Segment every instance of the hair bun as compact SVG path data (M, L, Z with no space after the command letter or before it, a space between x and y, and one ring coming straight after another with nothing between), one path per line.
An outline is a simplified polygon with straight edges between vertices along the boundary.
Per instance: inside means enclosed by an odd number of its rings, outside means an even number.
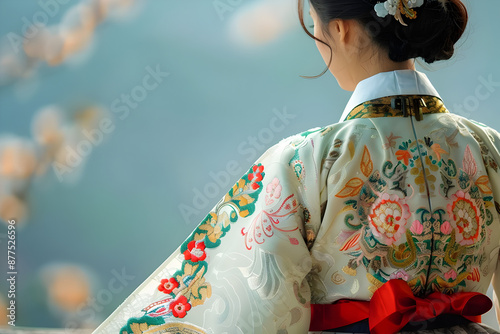
M411 58L421 57L428 63L432 63L439 60L445 60L449 59L454 55L456 42L460 39L466 28L468 20L468 13L464 4L459 0L427 0L421 7L417 8L417 18L408 22L408 26L404 26L394 20L381 35L385 33L389 34L386 38L390 58L394 61L404 61ZM380 44L384 45L384 38L381 36ZM376 42L379 37L373 36Z

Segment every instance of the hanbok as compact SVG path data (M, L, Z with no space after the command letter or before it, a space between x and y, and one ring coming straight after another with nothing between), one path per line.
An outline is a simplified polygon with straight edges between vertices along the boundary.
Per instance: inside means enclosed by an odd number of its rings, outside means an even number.
M353 332L364 326L374 333L418 332L423 333L496 333L480 323L480 316L493 305L485 293L492 282L496 293L500 292L500 270L498 266L500 243L500 134L490 127L449 111L442 99L425 74L410 69L380 73L359 82L338 123L308 130L281 140L263 154L220 200L175 252L133 292L94 333L214 333L264 333ZM444 323L449 331L439 329Z

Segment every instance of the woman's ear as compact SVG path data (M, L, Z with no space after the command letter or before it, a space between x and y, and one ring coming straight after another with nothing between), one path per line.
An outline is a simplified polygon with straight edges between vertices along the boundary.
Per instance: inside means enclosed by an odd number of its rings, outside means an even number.
M349 42L351 27L351 20L335 19L329 22L329 31L332 37L336 42L342 44L340 45L345 44Z
M335 43L334 44L338 52L342 52L347 59L352 60L352 57L357 57L360 55L360 51L371 44L371 39L361 25L355 19L335 19L330 22L329 27L329 31Z

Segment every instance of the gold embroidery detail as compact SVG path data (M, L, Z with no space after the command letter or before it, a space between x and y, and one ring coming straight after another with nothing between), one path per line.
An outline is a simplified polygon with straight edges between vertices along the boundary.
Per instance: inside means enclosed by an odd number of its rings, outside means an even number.
M156 326L146 331L142 334L206 334L206 331L201 328L191 324L185 323L175 322L172 322Z
M383 282L379 281L379 280L369 273L366 274L366 275L368 282L372 284L372 285L368 287L368 289L372 294L379 288L383 285Z
M456 286L461 282L466 279L470 272L465 272L460 274L459 274L455 280L451 282L446 281L442 279L442 278L438 276L436 279L437 284L439 287L446 288L452 288Z
M400 110L392 109L391 104L392 99L398 96L389 96L364 102L353 109L346 118L345 120L348 120L356 118L367 118L390 117L403 117L403 112ZM418 99L422 99L425 103L426 107L421 107L422 114L439 113L449 113L443 103L438 97L423 95L413 95L409 96L404 96L411 100Z
M342 270L345 273L351 276L356 276L357 272L356 269L351 268L347 266L344 266Z
M457 260L462 254L465 250L465 247L461 245L456 243L455 231L454 228L451 232L450 240L445 250L445 255L444 260L448 263L453 265L456 264Z
M366 274L366 275L368 282L372 284L373 285L369 287L369 290L372 292L373 289L373 292L379 288L383 285L383 282L379 281L379 280L369 273Z
M409 230L406 230L406 236L407 242L399 245L400 246L391 246L390 256L389 257L389 261L394 267L399 268L406 268L414 262L416 258L416 247L411 234Z

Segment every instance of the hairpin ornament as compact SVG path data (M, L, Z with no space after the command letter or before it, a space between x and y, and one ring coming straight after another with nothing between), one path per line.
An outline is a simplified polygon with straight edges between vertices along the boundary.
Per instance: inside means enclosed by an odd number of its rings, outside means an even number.
M422 6L425 0L388 0L381 3L377 3L375 6L375 10L378 16L383 18L389 15L394 16L396 20L400 22L402 25L407 26L403 19L403 15L410 19L415 19L417 16L417 12L412 8L416 8Z

